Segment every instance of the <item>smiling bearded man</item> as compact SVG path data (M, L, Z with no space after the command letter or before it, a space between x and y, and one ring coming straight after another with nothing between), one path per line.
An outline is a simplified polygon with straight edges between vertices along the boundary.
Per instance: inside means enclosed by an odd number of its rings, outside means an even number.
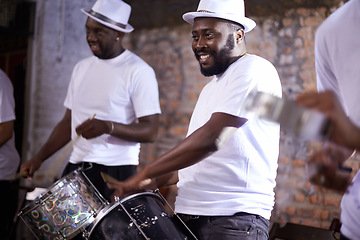
M262 91L280 97L282 94L280 80L276 70L270 62L258 56L247 53L244 37L246 33L255 27L255 22L244 16L244 2L240 0L201 0L197 12L184 13L183 18L192 25L192 48L201 68L201 72L206 76L213 76L212 80L204 87L200 94L191 118L186 139L154 161L133 177L118 184L109 184L110 188L115 189L114 194L118 196L137 190L150 188L176 182L179 189L175 204L175 210L198 239L230 240L249 239L268 240L269 221L274 203L274 192L279 146L280 125L255 118L244 111L244 104L251 91Z
M160 111L158 86L154 70L142 59L130 51L124 48L122 41L125 33L130 33L134 29L128 22L131 11L131 6L120 0L98 0L91 9L82 9L83 13L88 17L85 25L86 29L86 38L93 55L78 62L74 68L64 103L66 109L63 118L53 130L48 140L36 155L21 166L21 171L25 176L30 178L43 162L71 140L73 144L73 150L68 163L64 171L65 175L81 167L86 170L84 172L98 191L109 201L111 193L99 172L104 172L116 179L123 180L136 173L139 160L140 142L152 142L156 139L158 130L158 122ZM90 117L96 114L94 118Z

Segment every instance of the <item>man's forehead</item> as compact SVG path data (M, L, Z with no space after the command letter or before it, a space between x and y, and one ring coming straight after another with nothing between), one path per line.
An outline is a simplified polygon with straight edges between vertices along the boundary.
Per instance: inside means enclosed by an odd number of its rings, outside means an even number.
M96 26L94 25L98 26L97 25L101 26L105 26L102 24L90 17L87 17L87 19L85 25L93 25Z

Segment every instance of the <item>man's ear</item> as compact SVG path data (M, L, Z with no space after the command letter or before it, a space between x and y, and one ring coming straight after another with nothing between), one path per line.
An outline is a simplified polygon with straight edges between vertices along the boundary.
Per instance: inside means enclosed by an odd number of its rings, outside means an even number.
M234 33L235 35L236 43L239 43L244 40L245 34L245 33L243 29L239 29L238 31Z
M116 33L117 38L123 39L122 38L124 37L125 33L120 31L117 31L117 35Z

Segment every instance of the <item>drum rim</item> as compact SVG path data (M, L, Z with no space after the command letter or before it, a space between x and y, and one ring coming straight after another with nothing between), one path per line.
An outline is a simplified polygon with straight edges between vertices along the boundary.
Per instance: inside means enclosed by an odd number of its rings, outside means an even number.
M157 194L152 191L147 191L149 190L142 192L133 194L126 197L125 197L118 202L122 202L121 203L128 201L128 200L136 197L142 195L154 195L160 199L162 203L163 201L158 194Z
M36 198L24 207L21 210L18 215L24 222L34 234L36 236L32 229L32 225L30 227L25 219L25 215L37 208L38 206L43 204L51 195L56 192L52 190L61 183L65 183L73 178L69 177L80 177L85 182L86 186L92 188L88 181L89 181L81 167L76 169L55 182L47 188L47 191L38 195ZM86 229L95 219L95 217L100 211L106 207L106 202L99 195L95 194L99 200L101 204L100 208L93 213L88 219L81 224L73 231L66 235L64 235L61 231L57 231L60 236L67 239L69 237L71 238L75 236ZM40 210L44 210L41 207Z
M156 197L164 204L164 202L159 195L155 193L152 191L144 191L146 192L142 192L130 195L118 201L115 201L106 206L102 209L99 212L92 223L88 226L89 230L88 235L88 237L91 237L91 235L96 227L106 215L110 212L121 203L124 203L129 200L137 197L143 195L155 196Z
M52 189L59 184L59 183L64 181L67 177L71 175L75 175L75 172L80 174L81 172L82 178L86 180L85 176L84 178L84 172L80 169L82 168L79 168L77 169L58 180L48 187L46 192L40 194L32 201L24 207L23 207L18 215L19 216L23 213L28 213L28 212L33 210L35 206L42 203L53 193Z
M92 216L90 217L74 231L69 234L65 236L61 233L61 236L65 238L64 239L70 238L70 239L74 237L79 234L79 233L84 231L94 220L95 222L95 218L94 215L90 215Z

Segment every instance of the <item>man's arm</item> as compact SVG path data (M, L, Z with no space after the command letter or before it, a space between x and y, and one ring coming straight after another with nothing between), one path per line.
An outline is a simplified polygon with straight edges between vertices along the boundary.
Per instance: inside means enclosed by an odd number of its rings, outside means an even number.
M103 134L111 134L111 135L128 141L139 142L152 142L156 139L158 131L159 119L159 114L151 115L139 118L138 121L130 124L124 124L111 121L104 121L97 119L90 119L86 121L77 127L76 130L77 133L87 139L93 138L99 136Z
M13 135L14 125L14 121L10 121L6 122L0 123L0 147L6 142L11 139L12 135Z
M114 123L114 127L113 131L111 135L114 136L130 141L141 142L154 142L157 137L159 121L159 114L154 114L156 115L151 115L139 118L137 123L133 123L128 125L116 123Z
M179 144L156 160L145 167L144 170L139 173L122 184L109 184L109 187L115 189L114 195L118 195L119 196L134 191L145 188L149 186L153 187L155 181L156 182L164 184L164 182L158 179L167 176L171 179L171 172L190 166L202 160L214 152L218 150L218 148L224 145L223 141L228 139L230 136L223 136L224 129L236 129L242 126L247 120L243 118L236 117L225 113L214 113L206 124L191 134ZM233 130L228 132L225 130L225 135L232 134Z
M43 161L44 161L69 142L71 138L71 110L67 109L62 119L55 127L46 142L35 156L21 165L20 172L23 176L31 177L37 169L39 169Z

